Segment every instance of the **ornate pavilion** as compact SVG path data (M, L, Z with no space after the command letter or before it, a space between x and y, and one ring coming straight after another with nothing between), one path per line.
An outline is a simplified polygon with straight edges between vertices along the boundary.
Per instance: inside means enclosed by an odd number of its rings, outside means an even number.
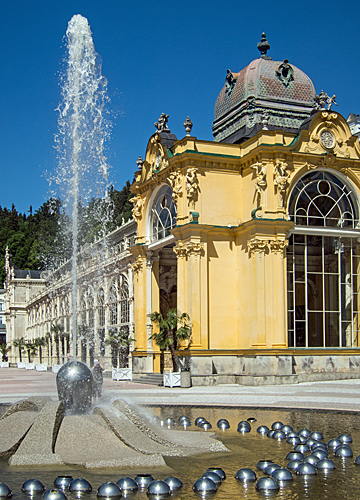
M359 333L360 249L360 148L358 136L353 135L346 120L334 110L336 96L316 92L310 78L289 60L273 61L268 53L270 47L264 34L259 44L260 56L239 72L227 71L225 83L216 100L212 141L203 141L191 135L192 124L189 118L184 123L186 135L179 140L168 128L168 115L162 114L148 143L144 160L140 156L133 186L133 222L114 233L115 242L134 235L134 241L123 251L117 242L111 249L111 258L104 263L100 274L95 270L102 259L94 258L83 264L83 288L79 292L79 317L93 329L95 341L93 350L106 357L104 339L109 329L127 326L135 341L131 355L133 372L144 373L160 371L160 351L150 338L152 331L150 314L155 311L166 312L171 306L190 315L192 326L192 343L183 346L182 356L191 357L192 384L277 382L307 380L313 378L356 377L360 375ZM65 325L70 306L65 308L64 275L60 269L56 280L41 282L42 290L32 294L33 278L22 279L21 286L28 290L20 312L16 310L17 277L9 267L7 289L8 333L33 338L46 330L46 322L61 317ZM22 312L23 324L17 329L15 317ZM127 297L122 291L126 282Z

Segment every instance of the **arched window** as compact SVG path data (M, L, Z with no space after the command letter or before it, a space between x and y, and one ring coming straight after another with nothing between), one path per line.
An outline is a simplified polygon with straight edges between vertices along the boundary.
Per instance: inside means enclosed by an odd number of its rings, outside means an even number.
M177 213L176 206L172 197L172 191L171 186L165 185L160 188L151 209L151 230L150 239L152 243L164 238L170 234L170 229L176 226L176 221Z
M105 325L105 316L104 297L104 293L103 289L100 289L98 293L98 314L99 326L102 327Z
M113 284L109 292L109 301L110 321L110 325L115 325L118 323L117 304L117 293L115 285Z
M129 323L129 288L127 279L124 275L120 275L118 279L118 290L120 306L120 323L123 324Z
M288 306L288 347L351 347L359 345L358 336L360 332L359 319L360 302L359 298L360 274L360 232L358 228L358 204L356 191L345 176L325 170L319 169L306 173L296 184L291 194L288 205L289 217L296 224L290 235L287 253Z

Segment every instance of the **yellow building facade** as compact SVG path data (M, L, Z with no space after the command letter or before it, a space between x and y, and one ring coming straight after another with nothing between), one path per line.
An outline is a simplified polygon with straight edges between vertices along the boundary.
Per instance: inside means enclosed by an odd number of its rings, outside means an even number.
M149 316L155 311L165 312L171 306L190 315L193 333L191 343L180 355L192 358L193 384L230 382L249 383L249 376L254 380L302 380L318 374L337 374L341 376L358 376L360 359L358 355L360 251L359 209L360 205L360 150L358 138L352 135L345 119L332 109L335 99L322 92L317 96L310 79L287 61L272 61L260 46L261 56L239 73L228 72L215 106L214 141L202 141L191 135L191 127L184 138L177 140L168 128L166 114L161 116L148 143L144 160L139 159L133 187L134 218L137 223L137 239L133 247L135 348L133 354L134 371L147 372L160 371L159 349L150 339L152 325Z

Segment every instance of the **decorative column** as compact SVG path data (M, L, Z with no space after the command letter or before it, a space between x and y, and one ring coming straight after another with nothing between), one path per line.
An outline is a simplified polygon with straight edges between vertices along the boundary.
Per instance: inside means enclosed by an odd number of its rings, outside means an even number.
M146 286L146 272L144 268L145 256L141 255L138 255L133 263L131 264L134 276L134 304L135 342L135 351L145 351L147 344L146 334L147 328L146 326L147 320L146 316L147 312L147 308L146 295L147 291Z
M146 339L147 337L146 348L147 353L146 360L146 372L151 373L153 372L153 359L154 357L153 342L151 338L152 332L152 323L150 317L153 311L152 304L152 278L153 256L153 251L147 251L146 256L146 284L147 288L146 301L146 315L147 319L146 328Z
M129 290L129 337L133 339L135 334L134 313L134 280L133 269L129 264L127 271L128 282ZM133 341L129 347L129 367L132 368L132 352L135 347Z
M278 237L269 241L270 256L272 261L271 270L272 274L271 278L271 282L277 284L272 289L272 293L268 294L271 301L269 314L271 314L272 320L271 345L272 348L286 348L288 344L287 339L287 287L286 254L286 249L288 245L288 240L284 237ZM276 311L276 314L270 313Z

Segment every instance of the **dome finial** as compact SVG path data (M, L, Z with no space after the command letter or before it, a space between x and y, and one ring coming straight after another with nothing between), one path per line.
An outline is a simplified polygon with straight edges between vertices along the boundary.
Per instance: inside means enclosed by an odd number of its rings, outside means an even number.
M260 57L264 59L271 60L271 57L266 55L268 50L270 49L270 45L266 38L266 35L263 31L261 40L257 45L258 50L261 52L261 56Z

